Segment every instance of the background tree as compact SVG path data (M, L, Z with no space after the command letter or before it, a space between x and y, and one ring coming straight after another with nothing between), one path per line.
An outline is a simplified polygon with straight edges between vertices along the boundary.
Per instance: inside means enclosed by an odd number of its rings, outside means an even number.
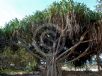
M102 0L97 0L98 4L97 3L96 9L98 12L102 12Z

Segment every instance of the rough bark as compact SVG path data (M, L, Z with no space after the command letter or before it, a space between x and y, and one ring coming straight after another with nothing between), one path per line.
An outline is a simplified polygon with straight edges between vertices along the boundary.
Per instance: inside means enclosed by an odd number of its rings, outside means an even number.
M47 75L45 76L62 76L62 73L60 68L59 65L58 67L56 63L52 63L52 64L47 65L47 72L46 70Z
M57 64L56 60L55 60L54 56L52 57L47 57L46 64L46 75L43 76L62 76L61 67L61 65Z

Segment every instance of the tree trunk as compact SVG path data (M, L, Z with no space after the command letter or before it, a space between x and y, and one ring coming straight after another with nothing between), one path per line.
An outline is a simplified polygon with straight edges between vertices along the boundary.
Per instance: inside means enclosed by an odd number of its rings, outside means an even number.
M100 60L99 53L97 53L96 57L98 69L99 72L100 70Z
M56 63L51 64L47 65L47 72L46 70L47 75L45 76L62 76L61 70L60 67L58 67Z
M50 58L48 61L47 59L46 70L46 75L44 76L62 76L61 68L56 62L53 58L51 62Z

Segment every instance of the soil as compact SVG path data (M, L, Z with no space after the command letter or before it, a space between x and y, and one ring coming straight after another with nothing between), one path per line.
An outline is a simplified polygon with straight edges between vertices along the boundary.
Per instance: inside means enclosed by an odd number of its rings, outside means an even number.
M98 72L86 71L75 71L77 72L73 71L63 71L63 76L102 76L102 71Z
M63 71L62 75L63 74L62 76L102 76L102 71L98 72L86 71ZM16 75L12 75L13 76L42 76L40 75L28 74L24 74L22 75L18 74ZM11 76L11 75L1 74L0 75L1 76Z

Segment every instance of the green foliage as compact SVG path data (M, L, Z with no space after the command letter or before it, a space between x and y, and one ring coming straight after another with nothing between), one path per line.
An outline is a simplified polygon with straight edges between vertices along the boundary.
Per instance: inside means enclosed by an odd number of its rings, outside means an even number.
M3 29L0 29L0 48L0 52L3 52L1 50L4 49L5 45L6 45L5 40L5 33Z
M5 31L5 33L11 33L16 29L19 27L19 20L17 18L10 21L10 22L6 24L4 29Z
M37 65L37 63L35 57L34 57L31 55L23 48L18 49L18 51L14 52L11 50L10 50L9 46L8 48L3 49L6 51L2 51L4 52L0 53L0 57L2 60L0 67L0 71L2 71L6 69L8 69L21 70L30 71L35 70L35 69ZM29 68L30 69L27 68L28 66Z

